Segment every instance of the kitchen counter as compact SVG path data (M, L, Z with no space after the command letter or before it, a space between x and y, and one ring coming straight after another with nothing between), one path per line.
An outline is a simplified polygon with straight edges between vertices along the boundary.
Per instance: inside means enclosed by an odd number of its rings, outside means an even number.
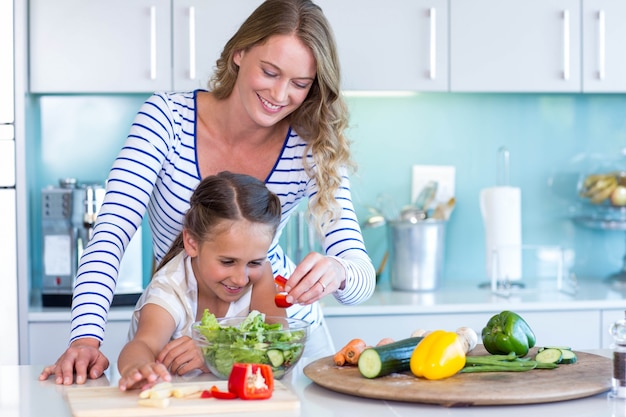
M508 294L503 293L497 294L475 282L450 282L433 291L414 292L393 290L387 281L379 283L372 297L359 305L349 306L340 304L331 296L325 297L321 302L326 317L353 315L387 315L411 313L459 313L493 311L506 308L513 308L521 306L526 310L540 311L547 309L553 310L586 309L626 309L626 285L622 286L611 285L601 280L581 280L572 285L564 285L562 290L558 290L555 280L529 282L525 288L512 288ZM71 317L70 308L44 307L39 303L32 302L28 314L29 321L66 321L68 324ZM108 320L128 320L133 310L133 306L119 306L110 308Z
M539 344L548 345L568 345L578 350L608 348L613 341L608 332L608 327L618 319L623 319L626 308L626 287L613 285L601 280L582 280L557 287L557 281L553 280L525 280L523 288L516 286L505 292L494 293L490 287L484 288L480 282L446 282L437 290L425 292L394 291L387 282L381 282L370 299L358 305L341 305L331 296L321 300L327 324L336 347L342 346L355 337L360 337L372 344L385 337L397 339L408 337L415 329L455 329L461 326L469 326L479 333L491 316L501 311L510 310L520 313L534 330Z
M601 280L580 280L573 286L563 286L563 290L557 290L556 280L525 281L526 287L522 289L515 288L508 294L495 294L488 288L479 287L480 282L470 281L446 281L438 290L426 292L393 291L385 280L378 285L372 297L362 304L353 306L341 305L331 296L325 297L321 302L329 331L336 347L341 346L354 337L364 338L372 344L384 337L404 338L417 328L445 328L453 329L463 326L469 326L479 332L491 315L503 310L513 310L522 314L536 332L539 343L557 345L568 344L577 350L608 348L613 341L606 329L618 319L624 318L626 307L626 288L609 285ZM28 313L30 343L27 352L28 364L53 363L66 348L71 315L69 308L50 308L33 302ZM132 307L112 307L109 313L103 350L109 358L116 358L126 339Z
M484 288L481 283L459 281L444 283L438 290L417 292L393 290L387 281L380 283L371 298L361 304L353 306L340 305L333 297L326 297L321 301L326 317L350 315L386 315L417 313L457 313L480 312L519 308L530 311L584 309L599 309L626 308L626 286L613 285L601 280L580 280L571 284L564 283L560 291L555 280L526 281L524 288L512 287L508 292L501 290L495 294L490 287Z
M421 415L455 417L500 417L505 415L510 417L534 415L540 416L601 417L624 417L626 413L626 401L611 398L605 393L582 399L543 404L512 406L489 406L454 408L446 408L442 406L368 399L341 394L323 388L313 383L300 370L287 376L282 382L299 397L301 404L300 417L362 416L397 417ZM0 414L4 417L71 417L70 410L63 396L64 392L77 386L64 387L56 385L50 380L42 382L36 380L42 366L0 366ZM94 386L116 385L117 377L109 374L97 380L91 380L87 383ZM589 352L606 356L611 355L609 350L597 350ZM274 411L272 417L283 416ZM255 413L255 416L263 417L263 414ZM198 378L211 378L210 375ZM606 375L609 380L612 375Z

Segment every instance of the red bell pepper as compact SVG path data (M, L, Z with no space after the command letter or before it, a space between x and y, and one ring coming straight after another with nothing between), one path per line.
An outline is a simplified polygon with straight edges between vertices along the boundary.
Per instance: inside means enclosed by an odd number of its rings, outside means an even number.
M210 393L211 397L218 399L235 399L237 398L237 394L233 392L227 391L221 391L217 386L213 385L211 388Z
M235 363L228 380L228 390L243 400L254 400L267 399L271 397L274 389L274 381L272 369L268 364L251 364Z

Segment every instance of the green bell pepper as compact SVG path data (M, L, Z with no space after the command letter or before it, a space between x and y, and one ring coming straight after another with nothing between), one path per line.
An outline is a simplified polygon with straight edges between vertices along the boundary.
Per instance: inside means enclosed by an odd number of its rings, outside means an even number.
M510 311L504 311L493 316L482 331L482 339L485 349L492 354L508 354L513 351L519 357L525 356L534 345L536 341L534 333L530 327L522 317L515 313Z

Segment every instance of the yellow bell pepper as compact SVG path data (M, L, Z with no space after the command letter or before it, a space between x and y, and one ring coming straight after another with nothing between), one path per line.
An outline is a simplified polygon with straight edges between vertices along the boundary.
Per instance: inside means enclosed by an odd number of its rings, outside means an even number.
M441 330L437 330L430 333L417 345L412 354L410 360L410 368L413 374L418 377L422 377L431 380L443 379L454 375L465 367L466 357L463 345L457 333Z

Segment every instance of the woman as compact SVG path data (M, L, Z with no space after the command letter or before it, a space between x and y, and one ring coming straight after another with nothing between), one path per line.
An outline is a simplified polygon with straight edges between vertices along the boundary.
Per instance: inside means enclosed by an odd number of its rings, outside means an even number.
M310 321L313 329L323 328L323 317L317 301L330 293L343 304L355 304L370 298L375 286L375 271L366 251L351 200L348 170L353 167L344 131L347 126L347 110L340 94L340 75L336 48L329 25L320 8L308 0L267 0L255 10L225 46L208 90L189 93L157 93L147 100L137 115L125 144L113 166L107 182L107 192L96 222L93 236L81 259L74 291L70 346L54 365L44 368L40 380L54 374L56 383L73 384L75 372L77 384L100 376L109 363L99 350L121 257L127 244L148 210L156 262L160 260L182 228L182 219L189 206L189 198L202 178L226 170L250 175L263 181L281 200L282 220L268 254L274 273L288 277L288 301L295 305L287 311L290 316ZM281 231L301 200L309 200L310 219L319 233L324 253L309 253L296 267L277 243Z

